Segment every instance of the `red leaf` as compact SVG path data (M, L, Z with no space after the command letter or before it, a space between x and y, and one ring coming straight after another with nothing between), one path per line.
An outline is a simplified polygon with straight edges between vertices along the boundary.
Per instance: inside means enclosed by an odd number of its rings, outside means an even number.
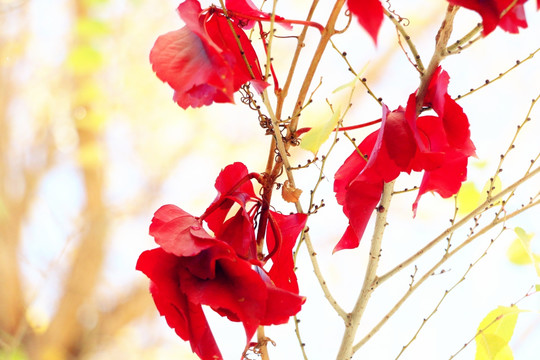
M209 105L213 102L234 102L233 94L246 82L252 81L257 88L261 89L268 85L262 81L262 77L258 60L249 40L242 30L236 25L232 26L236 34L233 34L224 15L218 12L212 14L203 12L197 0L186 0L178 6L178 11L186 26L179 30L170 32L159 37L153 47L150 54L150 60L153 69L161 80L168 83L175 91L174 100L183 108ZM237 37L241 44L246 57L254 75L253 79L243 58L237 43Z
M245 26L242 27L250 30L253 26L255 21L251 20L242 19L242 15L246 15L252 17L258 18L265 21L269 21L271 18L270 14L264 12L259 10L251 0L226 0L226 5L227 9L233 11L237 21L239 20L245 23ZM282 26L288 29L292 29L292 26L289 24L280 22ZM284 20L284 18L279 16L275 15L275 21Z
M359 245L360 239L356 234L353 229L351 225L348 225L345 232L339 241L336 245L333 250L333 253L336 253L338 251L348 249L353 249L358 247Z
M511 33L517 33L520 27L526 28L527 24L522 4L526 2L526 0L518 0L514 6L503 16L504 11L516 0L449 0L450 3L456 5L464 7L477 12L482 17L483 27L483 35L486 36L494 30L499 25L502 29Z
M347 195L347 200L346 204L349 214L349 222L358 239L358 244L362 237L373 212L377 206L382 194L383 186L383 181L372 183L358 181L354 181L350 186ZM335 252L340 245L339 242L334 251Z
M345 214L349 219L350 230L349 227L334 249L334 252L344 249L351 249L357 247L371 216L381 197L383 185L383 175L374 170L365 172L368 168L369 161L367 161L355 150L335 174L334 190L339 203L343 206L343 210ZM370 158L375 152L374 146L378 143L382 143L378 138L379 130L367 136L358 147L359 151Z
M381 127L385 128L383 140L389 156L402 171L410 172L410 164L417 150L417 146L414 137L405 117L405 111L401 107L396 110L388 114L387 118L383 120Z
M446 154L444 162L442 166L431 171L426 171L423 177L416 200L413 205L413 210L416 215L418 203L422 195L429 191L433 191L436 192L444 198L447 198L456 194L467 177L467 169L468 157L458 152L452 152Z
M338 170L335 175L334 182L334 192L336 193L337 203L344 206L346 202L346 197L348 189L351 183L361 172L367 164L367 159L363 157L370 154L377 139L377 134L376 132L369 135L362 141L358 147L358 151L353 151L351 155L347 158L342 166ZM348 214L344 207L344 211L346 215Z
M168 325L183 339L190 342L192 350L203 360L218 360L222 358L201 306L190 302L185 294L179 289L177 273L179 265L179 258L159 248L143 252L138 260L136 269L141 271L151 279L150 286L150 291L160 315L165 317Z
M155 213L150 226L150 235L154 237L157 244L161 246L166 252L179 256L192 256L216 244L216 240L205 232L202 226L201 222L191 215L174 205L165 205L158 209Z
M208 305L223 316L227 316L229 320L242 322L246 331L247 341L251 339L265 314L267 297L266 287L259 274L252 270L250 263L241 259L223 259L217 260L215 278L203 279L194 276L188 272L179 272L179 281L181 289L192 303Z
M383 105L383 114L380 129L367 136L358 147L346 160L335 175L334 189L338 203L343 206L343 211L349 219L349 226L334 250L350 249L357 247L371 216L381 197L384 182L391 182L402 172L425 171L417 198L413 205L415 213L421 196L428 191L434 191L446 198L456 193L466 178L468 157L475 154L475 147L470 139L469 122L462 109L447 93L449 75L439 67L432 77L424 98L423 106L432 107L438 116L425 116L416 118L416 93L411 94L405 110L401 108L389 113L387 107Z
M376 44L377 42L377 36L384 17L384 12L380 0L347 0L348 7L352 14L355 15L359 23L368 33Z
M269 253L274 253L271 257L273 264L268 274L275 285L280 288L298 294L298 285L296 275L294 270L293 251L297 239L306 224L307 218L307 214L301 214L283 215L270 210L270 221L274 221L276 226L273 227L269 224L267 228L266 242ZM274 233L274 228L280 233L277 237ZM276 238L281 239L281 244L276 242Z
M224 168L217 178L215 184L218 194L216 198L207 210L204 217L209 227L219 239L231 245L235 249L236 253L245 259L257 259L256 253L255 236L250 213L254 207L259 206L261 200L255 195L246 166L239 162L237 162ZM226 220L235 203L241 207L234 216Z
M265 326L272 325L277 325L287 323L290 317L296 315L301 310L301 306L305 303L306 298L298 295L297 293L278 287L266 282L267 290L267 299L265 315L261 321L261 325Z
M435 111L442 119L445 133L449 145L462 151L468 155L475 155L475 147L470 139L469 122L467 117L464 113L462 108L448 95L447 90L449 82L449 75L440 66L433 75L424 100L424 105L432 106ZM414 105L416 108L416 101Z
M499 25L502 29L510 33L517 34L520 28L527 28L528 26L523 5L521 4L526 1L522 1L522 3L518 3L501 18Z
M252 220L244 209L240 208L234 216L227 220L221 225L215 227L217 231L215 235L217 238L229 244L233 248L237 255L246 260L253 259L257 259L257 253L254 228L253 227Z
M240 203L244 204L251 198L256 198L256 196L251 182L246 179L249 173L247 168L242 162L236 162L225 167L218 176L215 183L215 187L218 192L218 198L221 196L226 195L234 199ZM239 187L238 184L243 180L244 180Z
M426 170L416 199L413 205L413 209L415 213L421 196L428 191L435 191L445 198L454 195L459 189L462 183L466 178L468 157L475 155L475 148L470 138L469 121L463 110L447 93L449 78L448 74L439 67L433 75L424 99L423 106L431 106L438 116L425 116L416 118L416 94L410 95L406 111L406 118L413 131L419 150L412 164L414 170Z
M261 268L262 262L257 258L254 228L254 217L262 200L256 196L250 181L256 174L249 174L244 164L235 163L223 169L216 181L217 198L201 218L197 218L173 205L165 205L156 212L150 227L150 233L161 247L141 254L136 267L150 278L151 283L150 290L160 313L181 338L190 341L192 349L203 360L222 359L201 307L205 304L229 320L243 322L248 343L259 325L282 324L299 311L306 298L299 296L293 267L292 248L307 219L305 213L285 216L270 211L273 226L268 233L268 245L276 250L272 255L273 264L270 275ZM202 227L203 216L214 231L215 237L209 235ZM225 219L235 203L239 208L232 217Z

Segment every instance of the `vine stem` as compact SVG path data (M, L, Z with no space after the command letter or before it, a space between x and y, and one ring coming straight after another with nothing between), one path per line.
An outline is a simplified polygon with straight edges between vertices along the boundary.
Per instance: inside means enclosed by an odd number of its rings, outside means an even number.
M373 284L376 278L376 273L378 266L381 253L381 247L383 235L387 224L386 220L394 186L395 180L389 183L385 183L379 208L384 209L377 214L374 233L372 237L368 263L362 288L353 310L349 315L344 334L337 358L339 360L351 359L353 353L353 345L356 333L361 319L374 288Z
M273 109L268 99L266 92L268 90L264 90L262 98L271 120L274 132L274 137L278 151L279 151L281 160L290 184L295 187L294 177L291 168L287 155L285 144L283 140L279 126L279 121L275 116ZM316 258L316 254L312 245L309 234L304 230L303 237L309 252L314 271L325 296L338 315L346 320L347 314L340 306L330 292L323 277ZM298 213L304 213L303 209L299 201L294 203Z
M260 354L261 356L261 360L270 360L267 347L267 343L268 339L266 338L264 330L264 326L259 326L257 330L257 336Z

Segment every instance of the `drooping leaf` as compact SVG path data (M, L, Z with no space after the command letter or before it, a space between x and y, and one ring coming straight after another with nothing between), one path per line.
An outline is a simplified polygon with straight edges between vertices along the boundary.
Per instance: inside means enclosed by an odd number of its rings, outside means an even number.
M307 134L303 136L300 146L304 149L310 151L315 155L316 155L320 147L327 140L339 121L341 113L339 108L335 110L332 116L328 121L320 123L309 130Z
M475 339L477 347L475 360L513 360L512 350L509 346L509 342L512 337L517 320L518 314L522 311L515 306L508 307L500 306L492 311L483 319L478 328L478 333Z

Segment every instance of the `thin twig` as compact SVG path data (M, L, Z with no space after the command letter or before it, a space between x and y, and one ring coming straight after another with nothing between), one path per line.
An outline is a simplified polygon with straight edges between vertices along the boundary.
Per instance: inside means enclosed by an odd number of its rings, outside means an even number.
M517 60L515 64L511 67L505 71L501 73L496 77L490 80L489 79L485 81L485 83L480 86L476 88L473 88L468 92L462 95L458 95L455 99L455 100L459 100L464 98L464 97L468 96L477 91L487 86L500 79L519 66L529 60L533 58L540 50L540 48L538 48L528 56L525 58L521 60Z
M419 250L413 255L377 279L379 284L380 285L398 272L412 263L442 240L472 219L477 215L490 207L494 203L501 199L505 195L513 191L523 183L529 180L540 172L540 167L538 167L494 196L489 200L491 201L486 200L470 213L459 221L445 230L421 249Z
M389 208L395 180L389 183L385 183L379 208L383 210L377 213L374 233L372 237L368 263L362 288L353 310L350 314L337 358L338 360L351 358L354 351L352 346L361 319L374 288L373 284L376 278L376 273L381 253L381 247L383 235L387 224L386 219Z
M353 346L353 352L357 351L362 346L378 332L382 327L395 313L403 304L413 292L429 278L434 271L435 271L450 258L474 240L496 226L506 221L535 206L540 205L540 200L528 204L517 210L509 214L504 218L497 218L491 223L475 234L470 237L451 252L446 253L441 260L425 273L423 277L419 280L411 287L408 290L394 306L377 324L363 339Z
M384 9L385 15L392 21L396 28L401 34L404 38L413 56L415 63L415 67L420 73L422 76L425 69L420 56L415 46L410 37L401 23L396 19L394 15L389 12L388 10Z

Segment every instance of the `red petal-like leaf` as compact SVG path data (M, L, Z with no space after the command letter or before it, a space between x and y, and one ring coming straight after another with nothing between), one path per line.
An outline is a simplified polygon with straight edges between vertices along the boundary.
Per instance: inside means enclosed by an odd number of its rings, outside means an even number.
M149 277L151 281L150 290L159 313L164 316L169 326L183 339L190 342L192 350L203 360L218 360L222 357L200 305L189 301L178 285L179 258L159 248L143 252L139 258L136 269L142 272Z
M475 147L470 139L469 122L467 117L464 113L462 108L448 95L447 90L449 82L449 75L440 66L432 76L424 101L424 105L432 106L436 113L442 118L444 129L449 145L464 152L467 155L475 155ZM417 106L415 101L414 106Z
M334 190L338 204L345 206L346 198L347 191L351 183L361 172L365 167L367 163L367 159L362 156L368 156L371 152L377 139L377 132L374 132L366 137L360 144L358 147L358 151L353 151L351 155L347 158L342 166L337 171L334 178ZM349 215L348 214L344 206L345 215Z
M246 178L249 173L247 168L242 162L236 162L225 167L218 176L215 183L215 187L218 192L218 197L226 195L236 200L240 203L244 204L251 198L256 198L252 183Z
M250 20L242 19L242 15L249 15L247 16L258 18L262 20L269 21L271 18L270 14L264 12L259 10L254 3L250 0L226 0L226 6L228 10L232 10L235 14L233 14L236 18L236 20L240 20L246 24L242 28L251 29L256 21ZM281 23L282 26L288 29L292 29L292 25L285 23ZM275 15L275 21L280 23L280 20L284 20L284 18L279 16Z
M358 240L356 243L347 245L349 246L353 245L353 247L345 247L346 243L342 243L343 238L336 246L333 252L346 248L350 249L357 247L364 233L370 218L374 210L377 206L382 194L383 186L383 181L373 183L369 183L358 181L353 181L350 186L347 192L347 201L345 206L348 210L349 216L349 222Z
M201 279L193 276L186 272L180 274L180 286L183 292L187 294L188 299L194 303L208 305L222 315L226 316L233 321L239 321L243 322L248 342L252 337L264 316L266 311L267 293L265 284L259 275L253 271L249 262L237 258L232 260L225 259L219 260L216 264L216 273L213 279Z
M174 205L165 205L158 209L155 214L150 227L150 235L154 237L157 244L161 246L166 252L179 256L190 256L195 255L208 248L215 245L217 241L203 230L201 222L191 215Z
M508 12L503 16L504 11L513 4L514 0L449 0L450 4L458 5L477 12L482 17L483 25L483 35L486 36L494 30L498 26L511 33L518 33L519 27L526 28L527 26L522 4L527 0L518 0Z
M220 103L233 102L233 84L226 80L232 78L232 73L230 69L215 49L211 46L206 46L197 35L188 28L184 28L170 32L159 37L154 45L150 54L150 60L153 69L161 80L168 83L175 91L174 98L178 105L185 109L190 106L198 107L216 102Z
M405 117L405 110L401 108L390 113L381 125L384 129L384 136L383 140L389 156L402 171L410 171L410 164L417 150L417 146L414 137Z
M298 294L298 287L296 275L294 270L293 251L297 239L304 227L307 220L307 214L301 214L283 215L270 210L270 221L274 221L276 226L274 227L269 224L267 230L266 240L268 251L273 254L271 257L273 264L269 272L269 275L274 284L278 287L286 290ZM277 237L274 233L274 228L281 233ZM281 244L276 243L276 238L281 239Z
M198 0L187 0L179 5L178 11L186 26L179 30L170 32L159 37L154 45L150 54L150 60L153 69L161 80L168 83L175 91L174 100L184 109L190 106L198 107L216 102L221 103L234 101L233 95L242 85L251 80L258 89L262 89L269 84L263 83L258 59L247 36L237 25L233 24L234 34L231 30L224 15L218 12L211 14L203 13ZM245 62L236 40L242 44L243 51L251 69L251 73Z
M300 296L296 293L271 285L273 284L266 283L267 287L267 301L265 314L260 324L265 326L270 325L277 325L287 323L290 317L296 315L300 310L306 299L305 297Z
M349 219L350 228L345 233L334 249L334 252L344 249L351 249L357 247L371 216L381 197L384 182L382 175L373 170L364 174L368 164L357 151L354 151L336 173L335 177L334 188L338 202L343 206L343 210L345 214ZM383 143L378 139L379 131L375 131L363 140L358 148L362 154L371 157L376 143Z
M251 216L249 214L248 203L252 203L252 206L259 206L260 200L255 194L248 171L245 165L239 162L237 162L224 168L216 179L215 187L218 191L218 195L205 213L204 218L210 228L219 239L231 245L235 250L238 255L245 259L256 259L256 250L254 230ZM235 204L239 204L240 208L235 215L226 220L231 210Z
M223 50L223 55L232 72L232 78L227 81L233 81L234 92L236 91L245 83L251 81L256 87L258 91L262 91L268 84L262 81L262 75L258 58L249 39L241 28L235 23L231 23L235 33L233 33L227 19L223 14L216 12L209 18L205 24L205 28L213 42ZM239 41L242 47L241 51L237 41Z
M528 26L523 5L518 2L510 11L501 18L499 25L502 29L510 33L517 34L520 28L527 28Z
M355 15L359 23L368 33L372 38L375 43L377 43L377 36L384 17L384 12L380 0L347 0L348 7L352 14Z
M242 207L240 208L235 215L216 228L218 232L215 233L217 238L229 244L233 248L237 255L244 259L257 259L257 253L254 228L253 225L252 220Z
M426 171L423 177L416 200L413 205L413 212L416 214L418 203L422 195L429 191L433 191L436 192L444 198L447 198L456 194L467 177L467 169L468 157L458 152L454 152L446 155L444 165L437 169L430 171Z

